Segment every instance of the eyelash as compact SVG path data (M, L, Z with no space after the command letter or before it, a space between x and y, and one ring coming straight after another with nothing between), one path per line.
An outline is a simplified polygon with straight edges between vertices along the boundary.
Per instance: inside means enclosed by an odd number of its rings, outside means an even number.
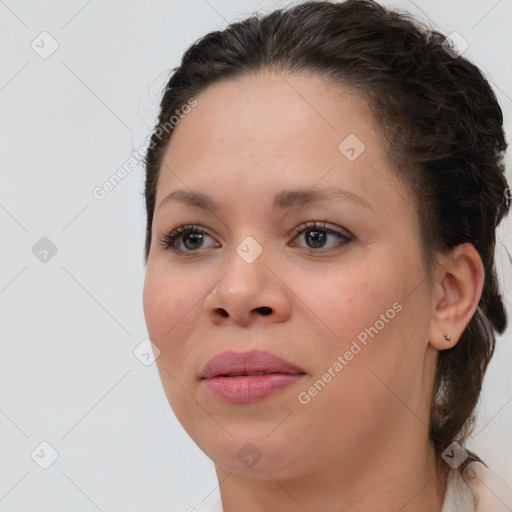
M202 249L194 250L184 250L176 248L176 242L180 240L183 235L190 233L205 234L213 238L208 231L197 225L190 225L182 225L175 228L162 236L159 242L165 249L169 249L178 254L191 254L199 252ZM344 245L352 241L353 237L343 233L335 229L326 228L327 221L317 222L319 221L310 221L298 225L293 231L299 234L296 238L306 232L315 230L334 235L341 239ZM309 253L319 253L328 252L334 249L317 249L309 248Z

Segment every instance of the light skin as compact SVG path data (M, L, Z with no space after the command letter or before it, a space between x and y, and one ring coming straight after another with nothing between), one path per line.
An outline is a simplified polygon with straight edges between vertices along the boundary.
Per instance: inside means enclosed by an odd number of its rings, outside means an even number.
M428 439L430 400L438 351L454 345L475 312L483 285L483 263L470 243L438 256L433 272L428 274L421 256L418 219L412 195L394 173L364 99L314 76L291 74L284 77L265 71L212 85L196 97L198 104L175 128L160 172L144 291L144 310L150 338L161 351L157 364L167 397L179 421L198 446L214 461L225 512L312 511L441 511L446 483L436 473L434 450ZM197 377L209 359L224 350L265 349L303 368L307 374L297 383L258 403L230 404L214 399ZM298 394L309 389L349 348L360 332L374 325L396 302L403 307L361 349L307 405L298 401ZM286 210L272 208L274 195L289 189L319 190L334 186L363 198L359 201L342 194L311 204L298 204ZM175 199L160 202L177 189L205 193L219 204L218 210L200 209ZM158 243L175 226L193 224L206 231L201 242L187 234L175 241L179 254ZM350 134L356 135L366 149L352 162L337 147ZM249 264L235 250L250 235L264 251ZM251 468L236 456L239 450L250 441L262 456ZM300 235L293 229L310 221L327 222L326 227L306 228ZM326 235L324 245L316 245L310 231ZM352 240L328 234L333 229Z

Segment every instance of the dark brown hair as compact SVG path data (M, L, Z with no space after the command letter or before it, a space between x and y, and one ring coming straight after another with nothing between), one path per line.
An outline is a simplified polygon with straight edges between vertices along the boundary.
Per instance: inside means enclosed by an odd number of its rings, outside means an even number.
M368 102L388 153L397 173L413 192L420 221L422 253L429 271L433 268L436 254L467 242L473 244L481 257L485 271L484 287L476 313L453 348L439 352L430 419L430 438L438 455L453 441L464 442L475 426L474 410L478 401L485 372L494 350L496 332L503 333L508 322L498 287L494 261L496 228L511 206L503 160L506 148L502 112L491 87L479 69L465 58L456 54L443 34L417 21L405 12L389 10L371 0L349 0L342 3L308 2L262 16L256 15L204 36L187 50L179 67L173 69L161 101L159 117L145 157L147 226L145 253L146 264L151 244L151 230L159 172L165 150L172 134L167 123L173 114L211 84L260 70L270 70L280 73L306 73L316 75L360 94Z

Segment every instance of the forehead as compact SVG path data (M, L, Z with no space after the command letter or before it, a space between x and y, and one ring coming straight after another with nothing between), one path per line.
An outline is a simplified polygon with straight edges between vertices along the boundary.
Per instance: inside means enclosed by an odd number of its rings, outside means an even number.
M383 192L380 174L386 174L390 166L380 136L374 128L374 120L365 100L353 92L314 76L295 74L283 75L267 72L261 72L215 83L196 97L197 104L175 127L164 157L157 192L157 204L172 190L181 188L217 190L224 200L235 190L248 199L272 196L277 189L311 188L315 186L333 186L351 190L374 201L374 195ZM388 181L394 181L394 176L386 176Z
M261 145L271 145L274 150L278 147L296 149L303 147L303 143L315 142L318 149L327 149L334 142L342 140L343 136L352 133L364 140L373 135L367 133L374 123L366 101L352 90L335 85L313 75L295 74L286 75L263 71L244 75L235 79L224 80L210 86L196 97L197 105L180 123L174 130L170 146L178 146L184 138L188 144L202 144L201 149L214 149L220 141L224 146L241 144L245 147L238 147L239 152Z

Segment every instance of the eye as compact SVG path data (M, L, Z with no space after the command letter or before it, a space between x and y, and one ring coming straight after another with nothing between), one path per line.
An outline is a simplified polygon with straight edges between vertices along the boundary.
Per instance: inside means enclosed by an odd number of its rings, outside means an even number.
M307 248L312 249L311 252L322 252L315 249L331 249L334 247L324 247L329 238L333 238L334 243L339 246L350 242L354 239L346 231L342 232L340 228L326 228L327 222L325 221L319 222L315 221L311 221L300 225L293 230L299 234L298 239L301 235L306 234L306 239L309 246Z
M199 252L199 249L205 249L204 244L205 237L213 239L209 234L208 231L197 225L182 225L172 230L168 233L163 234L159 242L165 249L170 249L177 253L190 253ZM343 245L353 240L352 236L341 231L341 228L326 228L327 222L312 221L298 225L293 231L299 234L295 239L299 238L301 235L306 234L307 243L311 252L321 252L334 248L332 247L324 247L331 237L338 246ZM210 247L220 247L220 243L214 242Z
M198 252L197 250L202 248L205 237L212 238L207 231L196 225L184 225L176 228L162 236L159 242L164 248L172 250L177 253ZM180 248L180 241L186 249Z

